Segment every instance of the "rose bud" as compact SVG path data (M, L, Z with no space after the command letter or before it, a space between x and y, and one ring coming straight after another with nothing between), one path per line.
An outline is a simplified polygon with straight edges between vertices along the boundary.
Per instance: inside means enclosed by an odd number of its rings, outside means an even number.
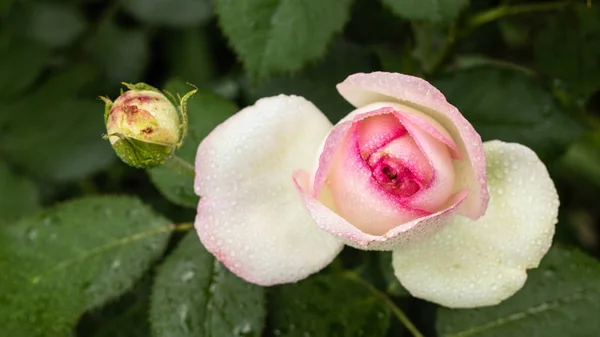
M544 165L532 150L520 144L491 141L484 143L472 126L436 88L422 79L401 74L378 72L352 75L336 87L341 95L356 108L334 126L313 104L298 96L278 96L261 99L253 106L244 109L217 127L199 145L196 160L195 191L200 197L195 224L200 241L236 275L256 284L271 285L298 281L328 265L346 244L359 249L392 251L392 262L396 277L412 295L449 307L476 307L496 304L512 295L522 287L527 277L527 269L536 267L551 245L559 202L555 187Z
M159 90L144 83L132 84L123 83L129 90L124 92L113 102L105 97L100 97L105 103L105 121L107 132L105 138L109 139L116 153L124 162L133 167L146 169L160 166L166 162L173 154L176 148L180 147L187 129L186 101L196 90L191 91L176 101L173 96L171 101Z

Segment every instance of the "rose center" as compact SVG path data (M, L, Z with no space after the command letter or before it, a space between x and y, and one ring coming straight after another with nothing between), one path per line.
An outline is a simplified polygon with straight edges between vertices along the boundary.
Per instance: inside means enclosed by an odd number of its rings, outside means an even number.
M379 185L388 192L402 198L409 197L419 191L421 187L419 183L411 171L395 158L384 155L374 162L368 161L372 171L373 176Z

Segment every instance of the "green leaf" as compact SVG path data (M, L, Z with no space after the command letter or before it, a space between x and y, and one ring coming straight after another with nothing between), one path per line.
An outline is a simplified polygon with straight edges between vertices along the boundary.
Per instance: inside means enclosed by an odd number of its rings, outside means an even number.
M531 43L530 39L531 31L530 27L526 21L513 19L509 17L504 19L498 20L498 27L506 45L512 49L525 48Z
M314 337L344 337L365 336L374 337L385 336L389 326L390 311L387 306L380 298L373 296L365 286L355 281L341 276L329 275L325 276L313 276L296 284L273 287L269 297L270 325L272 329L271 335L285 337L303 337L308 335Z
M208 83L214 76L217 68L210 43L210 36L205 29L191 28L183 30L174 36L171 35L167 42L167 50L176 52L170 52L165 56L169 57L170 67L170 78L178 78L200 87Z
M484 141L496 139L508 142L518 142L531 148L543 159L550 159L563 152L567 145L577 138L582 130L578 123L568 116L549 93L530 77L517 70L492 67L476 67L465 70L452 72L431 82L442 91L450 103L457 107L480 135Z
M27 9L24 27L26 34L32 38L50 47L65 47L77 39L84 31L87 25L86 19L80 8L73 4L57 2L29 2Z
M543 260L539 268L529 271L526 286L515 295L499 305L487 308L466 310L454 310L442 308L438 312L437 329L441 337L468 337L472 336L491 337L518 336L573 337L596 336L598 331L597 314L600 310L600 262L578 251L555 246Z
M433 72L444 59L446 47L450 41L451 31L450 33L451 28L427 22L416 22L412 24L414 34L415 44L412 55L419 61L423 70L427 73Z
M203 247L195 233L189 233L160 268L153 288L150 315L153 337L180 337L189 336L202 337L225 336L261 336L265 317L265 301L263 288L246 282L230 272Z
M151 24L157 25L174 26L174 27L200 25L207 22L210 18L212 14L210 1L206 0L125 0L121 1L124 8L132 15L141 21Z
M319 0L247 0L243 1L231 0L215 0L215 6L222 29L250 75L253 79L262 79L274 74L287 73L299 70L307 63L316 60L325 54L326 48L335 33L340 32L348 19L352 0L323 1Z
M146 31L139 29L124 29L112 23L109 23L102 26L98 32L90 42L89 47L91 53L96 62L101 66L103 75L106 82L111 84L123 82L135 83L141 80L149 60L149 37Z
M250 94L250 104L262 97L277 95L282 93L302 96L311 101L334 122L340 119L354 109L351 105L344 100L336 90L335 85L341 82L349 75L359 72L368 72L373 70L370 60L369 55L358 46L344 41L336 41L325 59L295 75L276 77L265 82L253 90Z
M12 6L15 2L15 0L5 0L0 3L0 17L3 19L7 16L10 11Z
M79 321L77 325L77 331L79 336L92 337L148 337L150 334L150 323L148 319L148 315L150 307L150 300L151 286L154 279L154 272L146 272L142 278L133 288L116 301L110 303L97 310L85 314Z
M0 184L1 188L0 195L0 225L8 223L22 216L35 211L40 208L39 191L36 185L30 180L22 176L13 173L5 163L0 162Z
M569 175L580 182L586 184L590 182L600 188L600 131L595 131L595 132L588 134L570 147L563 158L561 158L561 164L565 166L569 171Z
M234 104L219 97L211 93L203 91L199 91L189 99L187 105L189 118L188 135L184 141L183 146L174 153L193 165L197 149L200 142L219 124L238 111L237 107ZM148 171L153 182L163 195L173 202L180 205L189 207L196 208L198 203L198 196L194 193L193 186L193 177L181 175L165 167L159 167ZM190 90L190 87L179 80L168 82L165 89L173 94L177 93L182 95Z
M15 337L61 337L70 333L81 314L88 310L99 306L127 291L158 256L163 252L173 227L167 220L156 214L136 199L125 197L95 197L73 201L24 219L14 225L0 228L0 301L0 335Z
M100 330L95 333L92 337L148 337L150 330L148 320L149 301L145 300L139 300L139 301L131 305L127 310L112 318L103 320Z
M386 5L397 15L410 20L425 20L433 22L448 22L457 18L463 8L468 4L468 0L429 0L425 1L421 0L380 0Z
M80 88L94 80L95 74L90 68L74 66L51 78L37 91L32 94L4 107L0 119L0 126L3 130L0 134L0 150L12 162L22 167L32 174L45 180L66 181L77 180L105 168L113 162L115 157L109 142L102 139L102 134L106 132L103 119L103 105L101 101L73 98Z
M585 100L600 89L600 23L600 8L596 6L588 7L582 4L571 9L563 11L546 21L546 25L535 39L535 56L540 70L551 79L558 88L566 90Z
M31 86L43 71L48 59L49 54L48 49L39 43L35 43L27 39L17 38L19 39L11 39L9 43L0 47L0 74L3 74L0 78L0 98L8 98L20 93Z
M395 276L392 264L392 256L391 252L377 252L378 264L385 282L386 282L386 293L394 296L401 297L406 297L410 296L409 292L401 285L397 277Z

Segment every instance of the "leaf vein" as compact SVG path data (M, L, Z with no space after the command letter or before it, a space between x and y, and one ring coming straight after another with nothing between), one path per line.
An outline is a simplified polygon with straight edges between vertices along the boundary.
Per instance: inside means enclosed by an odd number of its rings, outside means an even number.
M103 253L117 247L126 245L139 240L176 229L176 225L171 224L171 225L154 228L150 230L130 235L109 243L84 252L73 257L59 262L53 266L38 274L31 277L29 282L34 285L37 284L45 277L60 270L64 269L78 262L84 261L92 257Z
M445 335L447 337L464 337L476 335L486 331L530 317L550 310L554 310L564 304L568 304L568 303L583 299L584 289L580 289L572 294L551 301L547 301L519 312L508 315L478 326L453 334Z

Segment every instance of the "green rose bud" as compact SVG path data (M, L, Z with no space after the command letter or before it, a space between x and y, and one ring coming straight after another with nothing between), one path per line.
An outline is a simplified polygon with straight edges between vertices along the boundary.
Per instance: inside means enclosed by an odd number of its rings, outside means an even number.
M109 139L116 153L124 162L133 167L146 169L161 166L172 156L176 148L180 147L187 131L186 100L197 91L191 91L182 97L175 98L167 92L171 100L159 90L144 83L132 84L123 83L129 90L123 93L113 102L104 96L100 98L106 103L105 110L105 121L107 132L105 138Z

